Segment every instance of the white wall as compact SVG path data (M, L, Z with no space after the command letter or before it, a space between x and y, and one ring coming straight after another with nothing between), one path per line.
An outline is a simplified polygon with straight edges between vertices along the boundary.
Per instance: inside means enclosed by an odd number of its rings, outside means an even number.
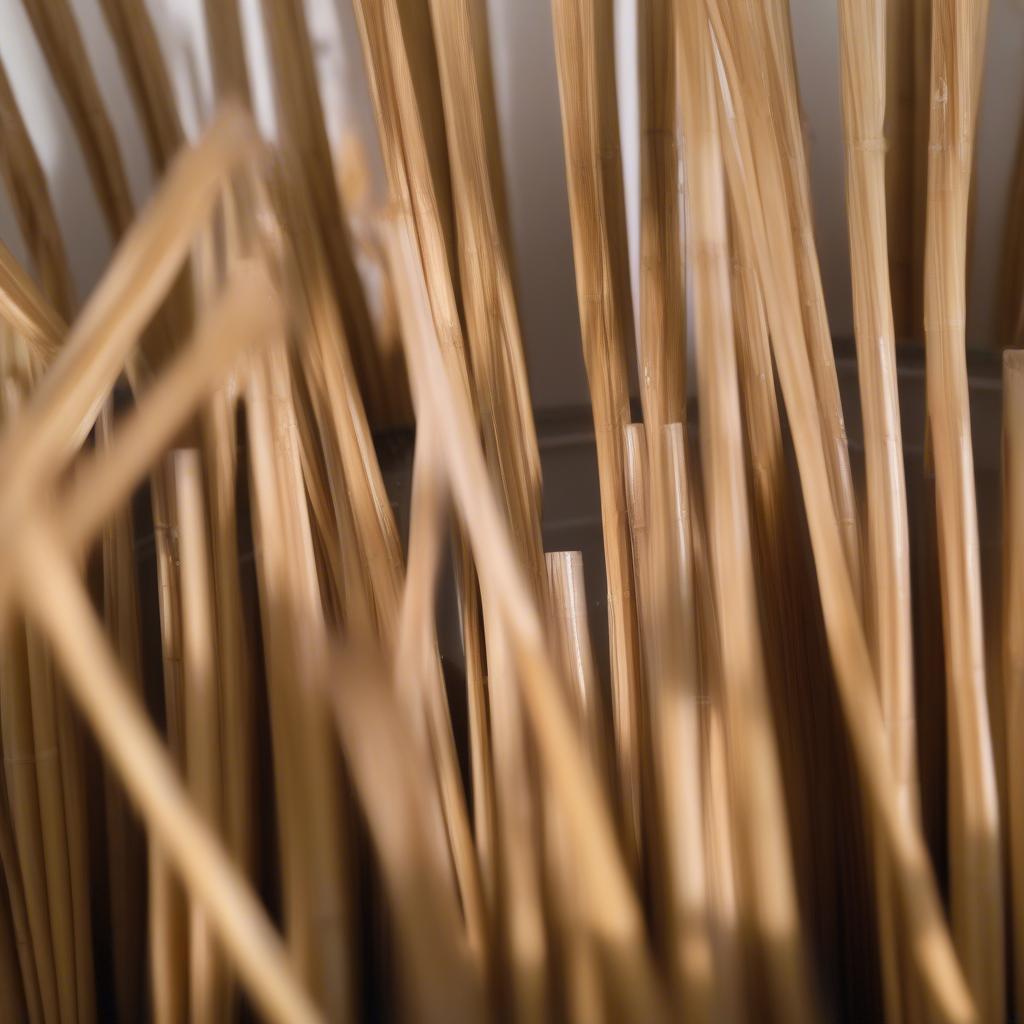
M521 313L535 402L541 407L585 401L586 391L580 348L549 0L488 0L500 121L508 177ZM1024 8L1019 0L992 0L985 83L978 137L976 230L969 296L970 339L983 344L991 334L1007 191L1024 103ZM832 326L837 335L851 332L849 270L843 189L836 5L828 0L791 0L812 174L818 246ZM109 257L110 246L78 147L18 0L0 0L0 52L49 175L80 295L87 295ZM382 173L350 0L307 0L332 134L349 127L366 137L383 199ZM194 133L209 108L210 80L199 0L147 0L173 72L189 131ZM96 0L72 0L119 136L138 202L152 187L153 175L125 85ZM617 50L630 245L635 275L638 171L636 155L635 0L616 0ZM273 114L258 15L259 0L242 0L260 123L271 133ZM0 237L23 259L25 254L5 195L0 197ZM193 59L200 95L196 98L186 59Z

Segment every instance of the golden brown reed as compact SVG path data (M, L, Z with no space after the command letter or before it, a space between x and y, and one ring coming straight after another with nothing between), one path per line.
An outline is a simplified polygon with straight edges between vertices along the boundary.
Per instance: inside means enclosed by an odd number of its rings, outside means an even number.
M887 240L884 119L886 78L884 4L849 0L841 5L842 89L847 161L847 197L858 365L865 444L867 529L866 622L899 801L904 813L915 817L918 804L915 733L909 539ZM898 919L888 856L876 839L876 880L886 1017L896 1022L910 1012L903 965L899 961Z
M928 419L934 453L943 626L946 642L947 706L949 745L949 833L952 927L981 1022L1002 1020L1005 1012L1002 872L1000 866L1000 821L986 687L976 503L968 401L965 343L965 280L968 189L973 147L976 71L974 6L958 0L946 0L933 10L927 236L925 282Z
M868 486L858 521L818 263L787 2L640 0L641 220L638 358L644 424L630 424L627 366L632 329L609 0L557 0L554 26L578 293L595 423L609 599L611 715L591 647L580 553L542 554L540 461L519 326L486 13L482 0L359 0L356 11L380 126L391 201L383 232L417 418L406 559L369 429L403 386L390 368L370 380L361 361L377 353L334 177L305 20L296 4L264 4L282 145L272 157L237 108L222 112L197 146L172 160L182 134L156 39L140 0L102 0L163 186L135 225L119 153L69 7L25 0L85 151L113 235L125 235L108 272L78 317L46 184L8 84L0 78L4 173L41 287L1 249L0 606L3 610L0 961L4 1011L33 1020L95 1019L103 1006L168 1020L222 1020L238 1012L236 981L269 1020L350 1019L367 1011L423 1019L663 1020L818 1019L838 1001L873 1006L871 974L881 968L887 1020L999 1020L1004 1002L1000 840L982 664L976 522L963 359L963 294L971 141L979 89L984 6L946 0L935 6L927 273L929 413L937 474L948 670L954 950L918 825L907 517L894 344L890 253L910 249L911 217L889 230L885 174L886 40L920 40L924 4L893 5L890 22L877 0L843 0L840 15L850 241ZM1023 929L1016 750L1017 366L1006 366L1004 678L1011 937ZM439 588L452 526L465 662L470 785L461 776L456 691L439 658ZM677 117L683 118L700 446L687 442ZM237 4L205 5L217 96L250 97ZM156 585L148 593L128 517L139 486L150 488ZM108 764L107 799L85 783L71 696ZM113 978L91 958L92 917L112 920ZM101 537L104 623L93 609L82 568ZM129 878L131 886L90 908L89 882ZM905 189L924 149L913 145L890 176ZM108 832L105 860L87 862L87 829ZM803 508L791 491L785 423L791 431ZM134 404L116 416L111 396L124 373ZM160 615L156 636L141 626L147 596ZM163 701L163 738L143 709ZM865 817L871 874L857 859ZM855 906L872 877L877 905ZM816 574L805 566L804 515ZM149 856L148 909L140 885Z
M900 812L892 780L874 675L833 502L825 500L831 492L820 430L816 429L813 381L803 338L796 258L785 242L792 235L786 216L783 168L759 86L761 55L748 19L757 15L727 1L716 0L709 6L723 72L719 82L727 84L731 123L726 145L737 149L727 166L743 176L734 188L744 204L735 224L747 233L762 285L773 350L791 427L821 593L822 607L842 708L865 787L894 852L901 881L899 887L914 934L915 954L934 996L950 1017L964 1020L971 1008L947 935L920 833ZM782 240L770 257L767 239Z
M0 125L5 143L0 153L0 167L23 238L28 246L43 291L62 318L70 317L72 309L72 288L66 254L43 170L2 64L0 64Z
M705 7L692 10L680 34L685 41L682 103L687 145L689 243L693 268L701 403L702 468L715 601L719 621L727 749L731 757L732 803L741 897L750 909L752 927L773 1005L783 1017L806 1018L812 1011L801 939L775 736L772 730L753 571L733 329L723 163L719 138L712 43Z
M638 874L642 858L641 803L642 754L638 733L642 707L640 651L625 498L622 429L629 421L627 354L634 332L626 249L625 219L612 43L612 8L608 0L557 0L552 6L580 322L597 444L608 598L612 701L623 841L632 870Z
M640 90L640 281L637 362L644 421L652 454L663 426L684 419L686 388L686 350L682 342L685 326L684 281L680 244L676 81L678 60L674 6L669 0L642 0L638 5L638 55Z

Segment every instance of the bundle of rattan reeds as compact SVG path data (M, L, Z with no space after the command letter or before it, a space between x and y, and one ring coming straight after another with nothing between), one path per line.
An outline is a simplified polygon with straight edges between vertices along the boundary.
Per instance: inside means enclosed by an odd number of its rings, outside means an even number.
M205 0L216 106L201 137L188 142L144 0L103 0L101 6L162 183L136 215L118 145L69 0L22 0L67 110L117 250L88 299L75 296L58 219L14 91L0 66L0 167L32 266L0 247L0 749L0 1020L19 1021L431 1020L1001 1022L1024 1010L1024 367L1013 350L1004 359L1003 608L983 608L964 323L970 180L986 8L968 0L840 0L840 69L863 464L851 459L817 253L788 0L637 0L640 125L640 307L632 310L610 0L551 0L576 279L599 480L604 565L544 546L541 453L527 379L498 124L486 0L353 0L388 178L367 257L382 258L403 347L396 359L363 289L357 248L333 163L302 1L262 0L280 137L261 139L250 116L250 72L237 0ZM906 475L896 335L926 339L926 477ZM415 424L405 552L375 449L375 429ZM1021 171L1006 229L1002 343L1021 339ZM449 578L458 594L459 651L442 660L438 600ZM608 652L592 647L587 580L608 614ZM684 266L692 315L697 381L687 389ZM634 423L629 365L636 360L642 418ZM908 514L908 490L924 493L924 514Z

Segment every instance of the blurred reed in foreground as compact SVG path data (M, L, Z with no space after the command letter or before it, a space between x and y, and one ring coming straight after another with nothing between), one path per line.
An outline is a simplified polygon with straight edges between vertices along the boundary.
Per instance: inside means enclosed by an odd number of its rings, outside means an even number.
M986 7L966 0L840 0L840 67L863 466L850 453L814 233L788 0L637 0L641 164L639 310L632 308L610 0L551 0L574 260L599 481L603 563L545 548L541 456L526 370L484 0L353 0L386 168L388 202L369 214L353 153L332 154L301 0L262 0L280 137L262 140L251 119L249 73L237 0L205 0L217 111L189 142L143 0L101 2L161 184L136 212L116 139L68 0L22 0L70 119L116 249L100 284L80 303L44 174L8 78L0 67L0 166L32 267L0 248L0 604L4 633L0 671L0 1016L12 1021L574 1020L1001 1022L1024 1009L1024 542L1024 378L1016 349L1004 356L1002 609L984 608L963 315L973 147ZM907 481L896 336L923 336L927 382L926 477ZM405 548L375 449L374 430L415 423ZM1020 340L1021 171L1005 239L1003 344ZM458 599L459 657L441 659L440 602L449 577ZM594 649L586 582L605 573L608 652ZM694 331L696 419L687 418L686 308ZM632 422L630 364L638 367L641 422ZM371 265L386 294L372 303L363 282Z

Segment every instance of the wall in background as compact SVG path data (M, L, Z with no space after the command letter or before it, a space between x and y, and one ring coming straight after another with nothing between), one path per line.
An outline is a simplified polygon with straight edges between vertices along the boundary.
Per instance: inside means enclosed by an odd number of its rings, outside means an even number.
M488 0L500 121L509 188L522 323L535 402L540 408L584 402L587 394L580 345L549 0ZM1024 106L1024 5L1018 0L992 0L976 165L977 205L968 301L969 337L983 345L992 334L1007 192ZM838 336L851 334L852 322L844 194L836 3L832 0L791 0L799 71L811 165L817 239L832 329ZM0 51L50 179L80 298L87 296L109 258L110 244L78 147L19 0L0 0L3 16ZM378 197L384 199L383 174L350 0L306 0L331 130L336 140L348 129L366 140ZM190 135L195 133L209 110L210 81L200 0L147 0L172 71ZM153 175L123 77L96 0L72 0L123 150L136 200L141 204L153 186ZM636 144L635 0L616 0L619 99L631 253L636 271L639 175ZM253 72L257 114L263 128L272 135L274 121L257 0L241 0ZM0 189L0 236L21 259L27 258L6 197Z

